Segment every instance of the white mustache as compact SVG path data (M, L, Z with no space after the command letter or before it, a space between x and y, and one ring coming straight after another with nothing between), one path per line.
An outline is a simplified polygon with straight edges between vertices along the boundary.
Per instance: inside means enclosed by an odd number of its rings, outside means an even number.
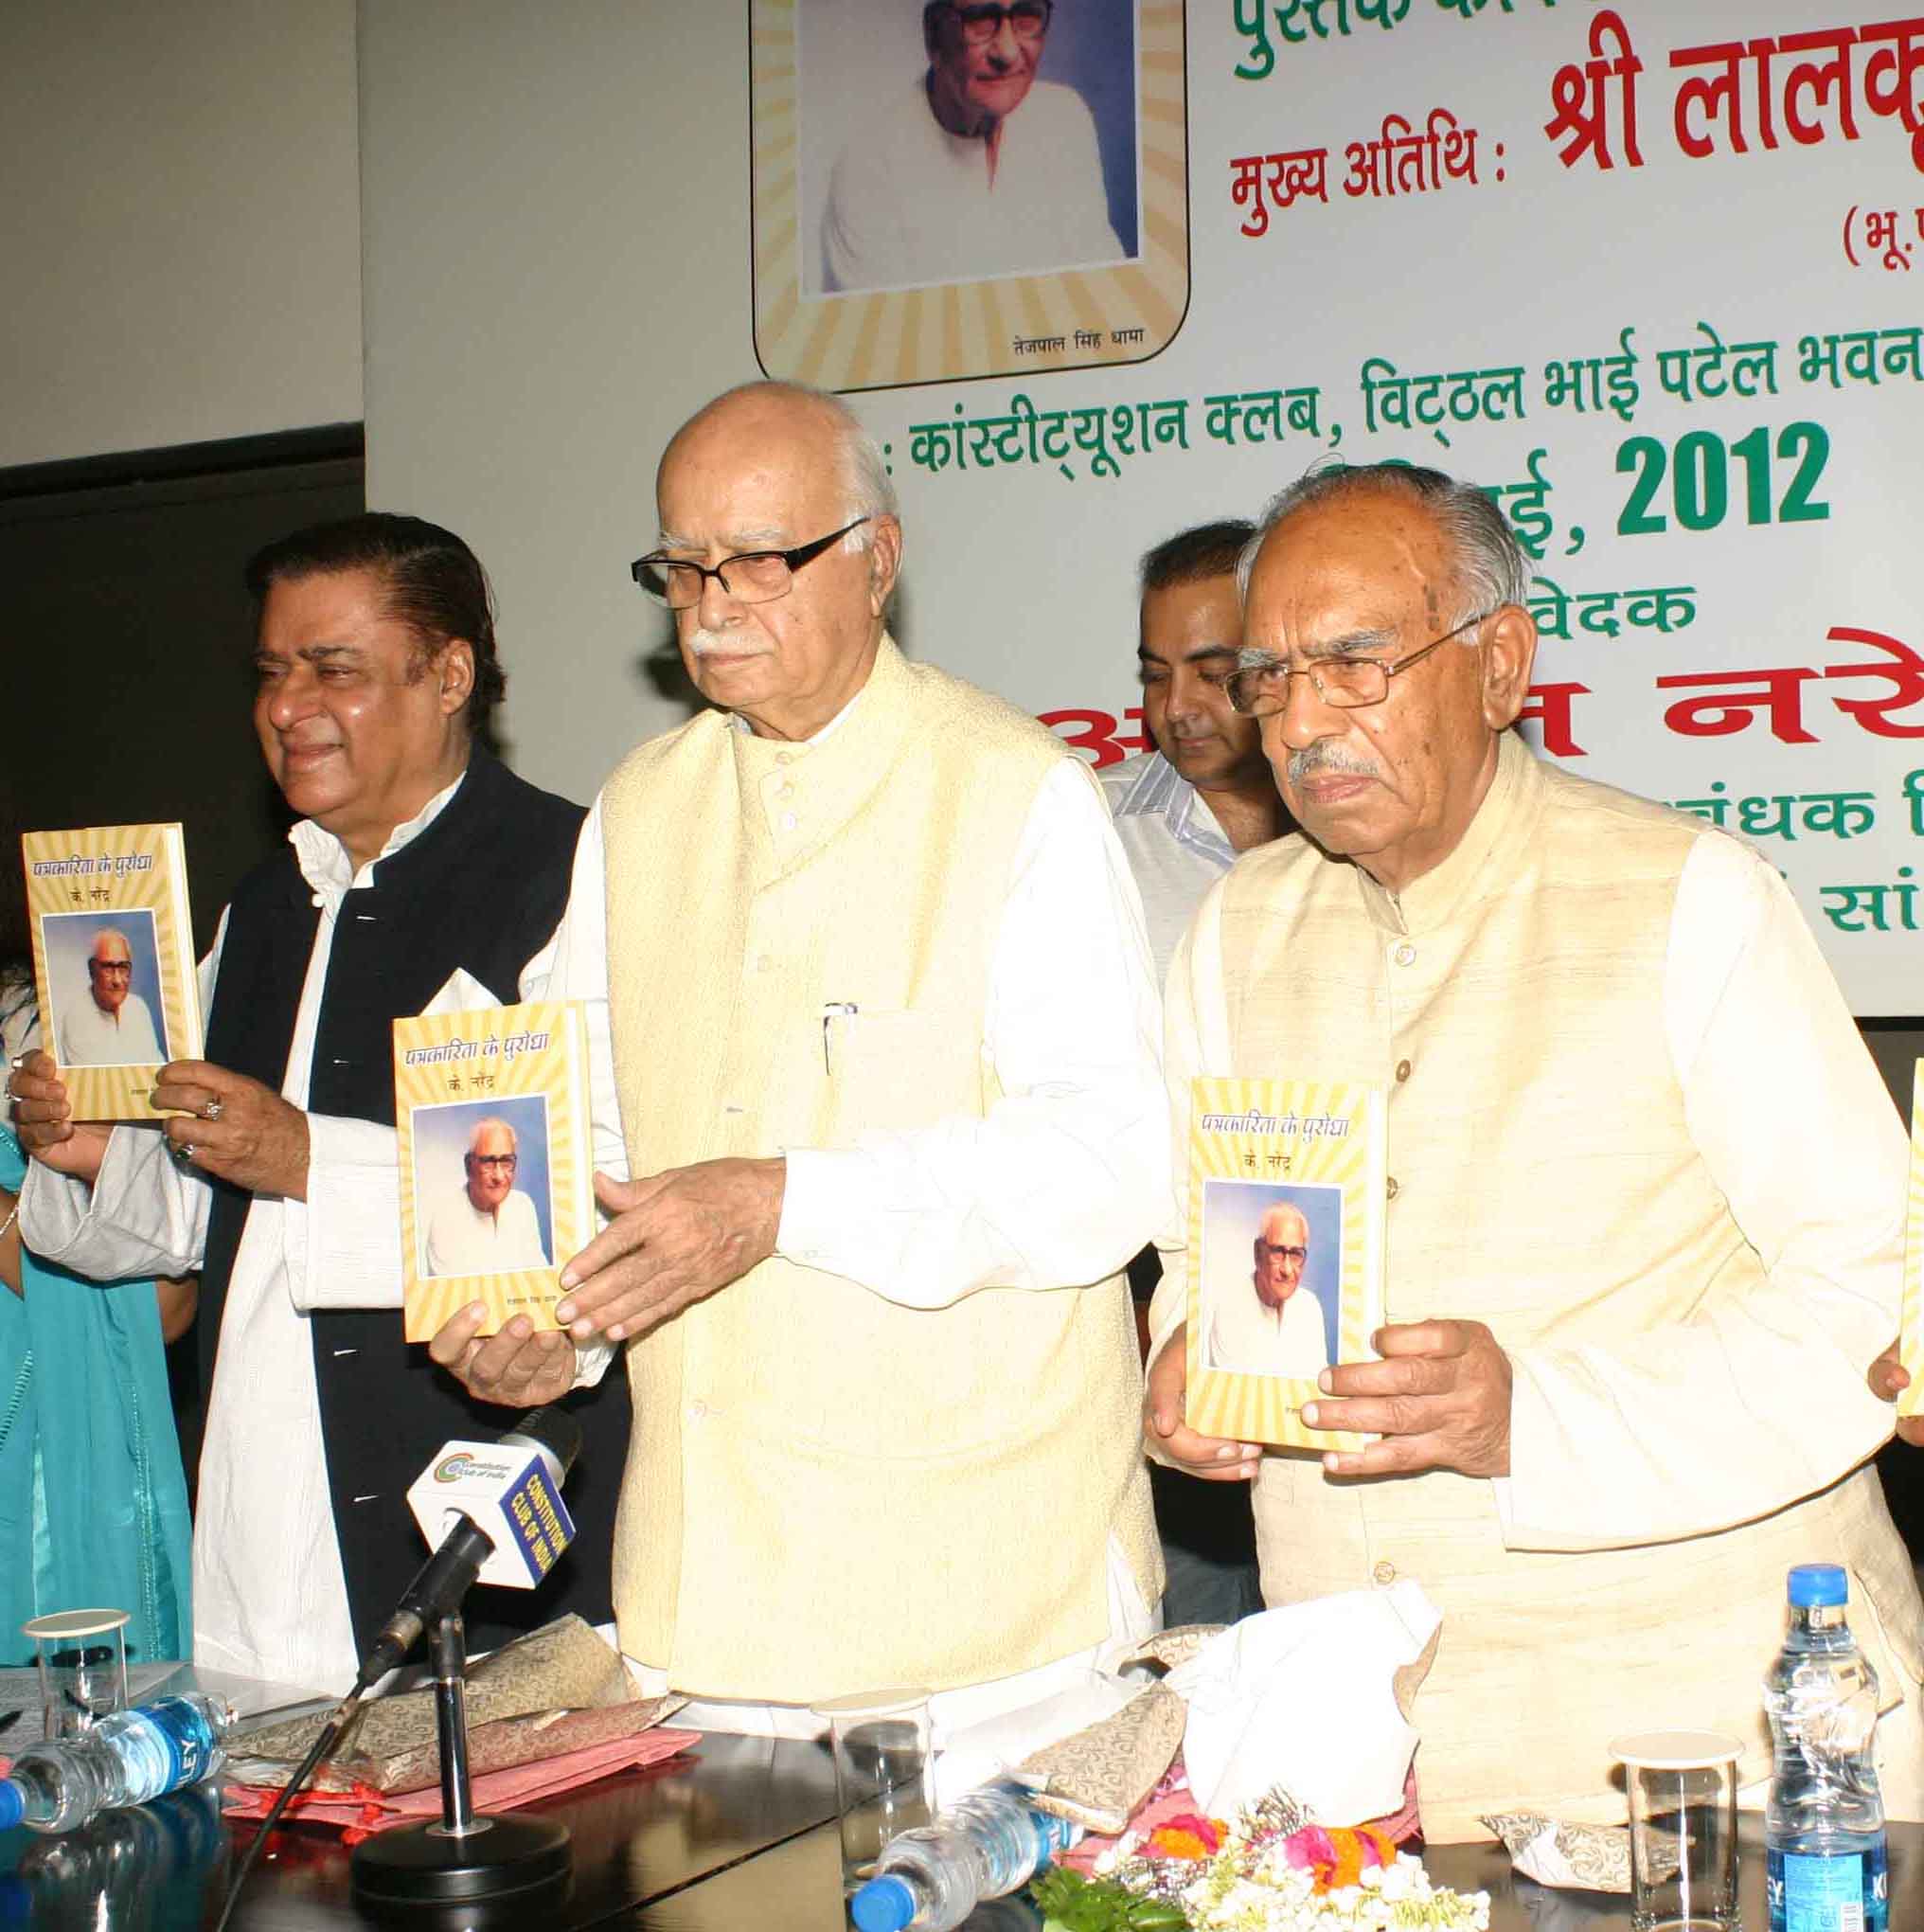
M1289 784L1297 785L1309 777L1325 771L1374 777L1380 774L1380 767L1372 760L1351 754L1333 742L1320 741L1291 754L1285 778Z
M719 633L697 627L686 638L686 649L697 658L708 655L751 656L773 654L770 647L743 649L739 633Z

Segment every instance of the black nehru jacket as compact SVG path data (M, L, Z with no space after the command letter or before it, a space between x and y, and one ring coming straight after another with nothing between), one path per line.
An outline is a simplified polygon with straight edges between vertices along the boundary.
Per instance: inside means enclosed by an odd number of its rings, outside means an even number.
M419 1013L458 967L506 1004L518 1001L521 970L551 937L565 906L582 808L528 785L477 747L461 786L435 820L346 896L336 922L314 1045L308 1104L312 1113L395 1123L391 1020ZM316 1310L310 1317L330 1489L355 1639L364 1653L427 1552L403 1494L445 1440L492 1438L512 1424L512 1411L473 1402L419 1345L405 1344L399 1309ZM206 1058L279 1090L283 1082L319 912L290 848L249 873L231 902L207 1032ZM584 1430L583 1447L564 1493L579 1536L554 1574L535 1592L482 1588L466 1605L470 1646L492 1647L569 1609L597 1623L612 1617L610 1576L615 1511L629 1435L629 1388L617 1363L600 1386L565 1399ZM252 1195L215 1181L197 1316L202 1389L212 1391L217 1372L248 1374L245 1359L218 1359L225 1295Z

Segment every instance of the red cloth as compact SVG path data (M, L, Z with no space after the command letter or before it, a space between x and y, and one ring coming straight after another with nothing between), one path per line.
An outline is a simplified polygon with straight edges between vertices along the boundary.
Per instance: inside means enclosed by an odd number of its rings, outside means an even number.
M579 1750L481 1775L472 1780L472 1793L475 1811L499 1813L600 1780L618 1771L654 1764L681 1754L700 1740L700 1732L654 1727ZM344 1842L351 1844L376 1833L441 1814L439 1784L408 1793L383 1794L360 1785L352 1793L303 1793L291 1802L282 1818L344 1828ZM224 1810L232 1816L264 1818L282 1787L231 1784L224 1793Z

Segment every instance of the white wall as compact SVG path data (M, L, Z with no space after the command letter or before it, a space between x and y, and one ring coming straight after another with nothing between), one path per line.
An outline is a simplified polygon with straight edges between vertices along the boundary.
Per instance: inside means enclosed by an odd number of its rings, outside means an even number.
M626 566L654 543L653 469L666 438L693 407L729 383L757 378L748 328L748 272L740 215L748 197L743 8L734 0L588 0L543 9L506 0L364 0L361 23L363 166L365 181L368 504L441 520L471 542L494 579L509 690L504 724L516 768L535 782L585 800L630 746L687 715L653 693L636 661L669 636L665 615L643 599Z
M0 274L6 291L0 339L0 467L359 420L362 414L360 227L354 0L14 0L0 9Z

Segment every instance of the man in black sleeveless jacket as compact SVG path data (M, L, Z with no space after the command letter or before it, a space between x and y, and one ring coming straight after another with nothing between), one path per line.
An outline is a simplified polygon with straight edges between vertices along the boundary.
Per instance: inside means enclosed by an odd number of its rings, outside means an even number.
M259 609L255 721L269 769L300 819L286 850L254 870L236 892L202 977L210 1000L205 1059L166 1068L156 1103L184 1110L164 1128L74 1126L49 1062L31 1061L12 1077L23 1139L38 1157L22 1217L35 1247L101 1277L200 1267L202 1386L208 1392L195 1532L196 1656L202 1663L272 1679L339 1683L392 1608L424 1552L403 1493L445 1439L493 1437L504 1422L402 1338L390 1021L423 1011L513 1002L542 960L566 901L580 809L519 780L476 742L503 689L485 574L458 537L413 518L368 514L296 532L256 556L247 574ZM537 1595L484 1592L470 1604L470 1642L479 1649L571 1607L595 1622L608 1619L611 1531L629 1421L624 1379L572 1396L587 1439L567 1495L581 1534L559 1571Z

